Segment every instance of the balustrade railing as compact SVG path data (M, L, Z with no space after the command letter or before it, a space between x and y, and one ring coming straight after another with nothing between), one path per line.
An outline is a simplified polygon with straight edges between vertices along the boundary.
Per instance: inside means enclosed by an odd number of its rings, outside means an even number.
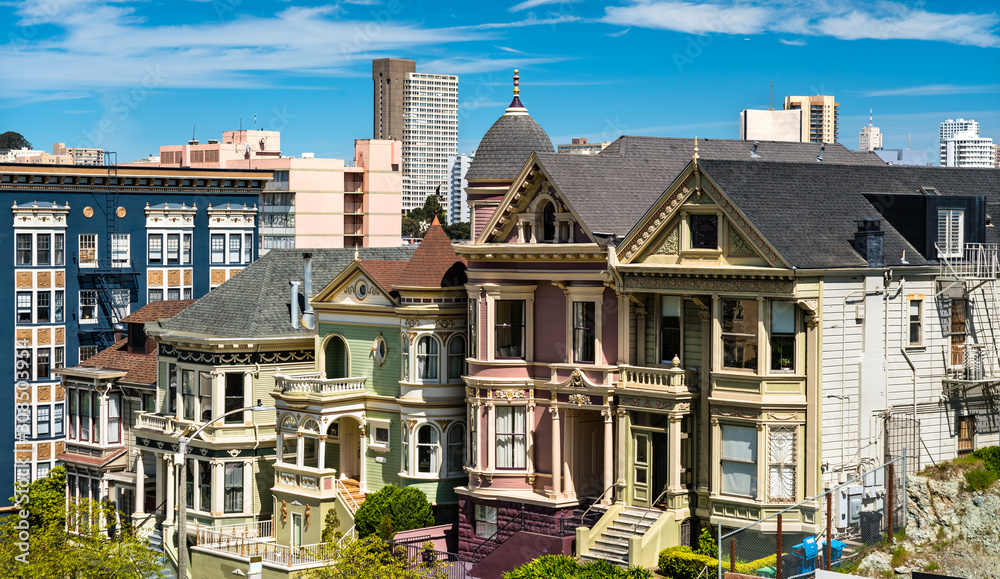
M167 416L159 416L143 412L139 412L137 416L136 427L165 432L167 432L169 421Z
M697 372L690 370L685 370L678 367L670 368L653 368L622 365L620 369L620 381L622 386L627 387L656 388L697 388Z
M275 387L282 392L333 393L365 390L367 377L352 377L335 379L323 378L318 374L288 375L275 374Z

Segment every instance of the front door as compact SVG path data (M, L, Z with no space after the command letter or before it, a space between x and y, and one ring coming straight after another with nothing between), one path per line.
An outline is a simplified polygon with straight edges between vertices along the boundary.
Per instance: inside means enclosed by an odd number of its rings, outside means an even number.
M292 542L293 546L302 546L302 541L303 519L302 514L292 513L292 520L293 525L292 532Z
M360 481L360 471L359 467L360 459L360 433L356 424L349 419L341 420L340 431L340 468L341 478L351 478Z
M633 491L633 502L636 506L649 507L654 497L650 497L651 477L652 444L650 433L646 432L633 432L633 470L634 474Z

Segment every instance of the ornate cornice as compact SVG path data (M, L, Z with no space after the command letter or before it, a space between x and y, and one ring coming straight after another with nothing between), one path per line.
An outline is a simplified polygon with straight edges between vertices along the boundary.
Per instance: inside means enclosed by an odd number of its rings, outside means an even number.
M628 289L661 289L697 291L707 293L719 291L779 293L790 294L794 292L795 284L793 280L779 279L702 277L680 276L659 276L628 272L623 275L623 286Z

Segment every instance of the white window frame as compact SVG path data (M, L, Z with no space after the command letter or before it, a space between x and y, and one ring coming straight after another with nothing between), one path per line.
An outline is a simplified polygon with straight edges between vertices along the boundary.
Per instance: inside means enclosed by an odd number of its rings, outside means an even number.
M768 429L768 487L767 492L769 502L796 502L798 479L797 473L798 426L778 426L770 425Z
M80 290L78 295L79 311L78 322L81 324L97 324L99 321L99 309L100 305L98 292L95 290ZM84 317L85 307L93 310L91 317L87 318ZM85 304L85 294L87 294L87 304ZM90 303L90 294L92 294L92 304Z
M424 422L415 426L414 439L413 444L415 456L414 455L415 474L425 476L434 477L438 476L442 467L441 462L441 446L442 432L432 423L428 422ZM420 461L421 453L425 448L429 453L430 462L427 470L422 470ZM420 436L425 430L430 433L429 442L421 442Z
M961 257L963 253L964 237L964 209L938 209L937 236L938 257Z
M111 267L116 268L126 268L131 266L130 251L130 234L117 233L112 235L111 239L112 245L111 254Z
M720 424L720 488L723 495L738 496L753 499L757 497L759 490L757 481L758 433L756 425L750 424ZM738 456L736 452L730 453L727 449L727 441L726 437L727 429L735 429L729 432L735 433L737 428L745 430L744 434L751 434L752 446L749 457ZM750 474L750 487L743 493L743 489L727 486L726 478L727 474L727 463L735 466L734 474ZM743 441L733 439L734 445Z
M907 347L912 348L916 348L923 347L925 342L926 325L925 321L926 301L926 296L922 294L909 294L906 300L906 327L907 331L906 338ZM919 334L918 341L912 341L913 330L915 326ZM916 306L916 314L915 316L912 309Z
M497 508L492 506L476 504L474 513L475 521L475 535L480 538L490 538L496 533L498 528L497 517Z
M80 268L97 268L99 261L99 236L95 233L82 233L78 235L78 259ZM92 254L92 259L85 260L85 251Z

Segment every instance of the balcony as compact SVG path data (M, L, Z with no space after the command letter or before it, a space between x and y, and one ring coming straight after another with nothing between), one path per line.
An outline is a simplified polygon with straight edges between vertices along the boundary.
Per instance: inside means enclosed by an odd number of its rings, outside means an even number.
M687 394L696 392L698 388L698 372L691 370L685 370L677 366L670 368L639 367L623 365L620 368L620 387L654 390L678 394Z
M312 466L299 466L279 461L275 461L274 465L275 477L275 484L284 487L288 490L301 495L305 495L323 499L335 496L337 492L337 470L333 468L320 468Z
M136 416L135 428L150 431L169 436L179 436L190 430L195 430L202 422L180 418L176 416L151 413L139 411ZM210 442L222 438L229 440L236 438L246 437L252 439L256 436L274 434L274 427L273 423L263 425L258 421L256 430L252 424L242 422L236 423L217 423L204 429L201 435L203 439Z
M307 394L335 395L359 392L365 392L367 377L325 378L318 372L292 375L275 374L275 389L285 395Z
M985 382L1000 381L1000 362L996 345L992 344L965 344L945 347L946 372L943 382L946 390L975 386Z
M969 280L992 280L997 279L1000 268L998 264L998 244L966 243L957 251L939 247L935 242L935 246L941 266L941 275L945 277Z
M261 556L264 562L288 568L313 567L334 559L337 546L326 543L294 546L277 544L274 535L274 523L272 519L250 523L201 528L197 529L194 548L223 553L243 558L253 556Z

